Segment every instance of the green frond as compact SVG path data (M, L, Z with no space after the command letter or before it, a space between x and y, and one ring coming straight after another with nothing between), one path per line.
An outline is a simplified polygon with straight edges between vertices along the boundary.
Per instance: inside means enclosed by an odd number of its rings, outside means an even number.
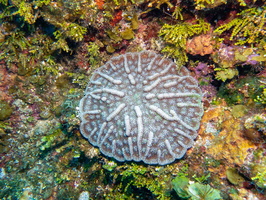
M17 15L17 14L24 18L26 22L29 22L27 23L31 24L35 23L36 20L38 15L37 12L35 15L32 7L32 4L24 1L17 1L14 3L18 6L18 10L14 13L13 14L13 15Z
M226 31L231 31L230 40L235 42L236 45L240 45L249 44L260 43L263 39L264 34L265 36L266 30L265 24L266 22L266 6L265 6L261 8L252 8L244 10L240 13L238 15L239 17L232 20L229 23L222 25L213 31L219 35Z
M8 0L0 0L0 4L2 4L6 6L8 5Z
M228 2L228 0L194 0L196 7L197 10L199 10L207 8L214 8L223 4L229 3ZM237 2L238 2L240 6L246 6L245 0L237 0Z
M166 55L175 59L177 63L182 64L183 64L188 61L188 59L185 51L187 39L195 35L201 34L202 33L206 33L210 28L210 24L209 24L203 21L205 20L199 19L197 24L193 24L185 22L180 22L174 25L166 24L163 25L159 32L159 36L163 37L163 39L166 43L166 45L162 52L167 54Z
M183 20L183 16L181 12L182 12L182 8L178 6L176 6L174 11L173 14L172 14L175 19Z
M87 48L89 56L89 63L93 66L97 65L98 64L100 60L100 55L99 57L100 53L100 47L94 42L90 42Z
M70 23L64 22L62 25L62 29L66 32L66 36L69 37L74 40L77 41L77 42L82 40L83 39L83 35L87 32L86 28L79 25L75 23Z

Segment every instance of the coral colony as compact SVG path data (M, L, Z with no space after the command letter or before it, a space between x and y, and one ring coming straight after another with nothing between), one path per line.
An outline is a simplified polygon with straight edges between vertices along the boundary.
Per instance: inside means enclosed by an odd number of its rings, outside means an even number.
M194 78L190 76L188 70L182 66L177 72L177 67L175 63L156 54L150 51L143 51L138 53L128 53L113 58L103 66L96 70L89 83L85 92L85 96L80 100L80 113L81 121L80 130L84 137L88 139L91 144L99 147L102 153L119 161L142 161L148 164L156 164L163 165L168 164L182 157L193 144L194 140L197 136L197 132L203 112L201 100L202 94L197 82Z

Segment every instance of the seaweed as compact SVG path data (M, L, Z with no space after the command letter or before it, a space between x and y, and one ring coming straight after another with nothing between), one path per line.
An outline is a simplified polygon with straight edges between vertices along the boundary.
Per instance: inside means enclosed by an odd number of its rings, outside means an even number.
M190 181L189 178L188 178L184 176L178 176L172 180L173 187L179 197L192 200L197 200L206 199L211 200L222 199L222 197L220 195L220 191L211 187L210 185L200 183L196 182L196 183Z
M265 80L266 82L265 78L264 80L260 80L258 81L262 84L259 85L259 88L261 92L261 94L257 95L254 100L255 102L263 104L266 104L266 84Z
M226 0L194 0L196 7L197 10L200 10L208 8L214 8L221 5L226 4L230 1ZM245 1L246 0L237 0L237 4L238 2L240 6L245 6L247 5Z
M129 193L129 196L131 196L130 191L135 187L141 189L145 188L149 190L156 198L157 199L169 199L170 195L168 191L167 192L168 186L164 183L167 182L169 177L165 174L163 173L167 171L161 167L156 168L151 170L144 166L139 165L132 163L133 164L126 165L123 167L123 171L120 172L121 178L121 188L124 192L125 194Z
M178 22L177 24L172 25L168 24L164 24L160 30L159 32L159 36L162 36L164 41L166 42L166 45L162 50L163 53L166 53L166 55L175 59L177 63L182 65L183 64L188 61L188 58L185 49L186 49L186 45L187 39L195 35L198 35L202 33L205 33L210 30L210 24L206 22L202 19L198 19L195 23L182 22ZM176 15L180 17L179 13Z
M238 17L230 21L230 22L220 26L213 31L219 35L220 35L225 32L230 30L231 32L229 40L234 41L236 45L253 44L260 44L265 39L264 37L266 30L265 26L266 20L266 6L263 6L263 7L256 8L258 7L250 8L246 9L241 12L237 14Z

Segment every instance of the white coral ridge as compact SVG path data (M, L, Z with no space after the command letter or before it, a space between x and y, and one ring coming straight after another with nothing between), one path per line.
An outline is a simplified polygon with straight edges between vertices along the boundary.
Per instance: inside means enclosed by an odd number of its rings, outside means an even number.
M170 60L165 58L150 51L143 51L138 53L128 53L113 58L103 66L95 71L85 91L85 96L81 99L79 107L81 121L80 130L83 136L88 139L91 144L98 146L101 152L107 156L112 157L119 161L142 161L147 164L154 164L165 165L183 157L188 148L192 147L194 140L197 136L197 132L203 112L202 102L201 104L202 93L196 80L190 76L189 72L185 67L181 67L178 71L176 64Z

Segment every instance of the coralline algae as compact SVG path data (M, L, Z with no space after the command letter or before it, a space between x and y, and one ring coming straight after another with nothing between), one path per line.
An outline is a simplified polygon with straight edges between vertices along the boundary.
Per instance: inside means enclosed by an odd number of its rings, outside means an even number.
M197 136L197 132L203 112L201 100L202 94L197 82L194 78L190 76L189 71L182 66L177 72L175 63L156 54L150 51L143 51L138 53L128 53L113 58L103 66L95 71L85 91L85 96L81 99L79 107L81 121L80 130L83 136L88 139L91 144L98 146L101 152L107 156L112 157L120 161L142 161L148 164L156 164L163 165L168 164L182 157L193 144L194 140Z

